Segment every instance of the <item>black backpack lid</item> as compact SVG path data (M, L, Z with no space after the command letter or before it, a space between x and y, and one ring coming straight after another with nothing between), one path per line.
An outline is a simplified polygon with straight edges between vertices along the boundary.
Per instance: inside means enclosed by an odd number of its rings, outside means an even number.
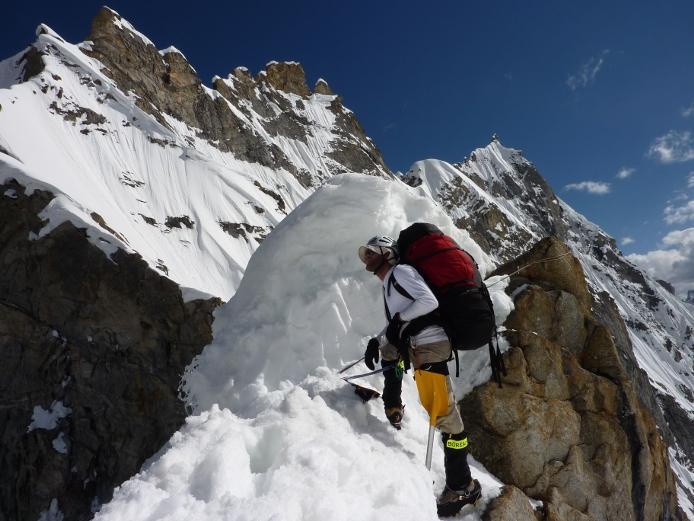
M401 258L401 260L406 262L408 250L412 244L422 237L433 234L438 234L443 235L443 233L436 225L429 223L414 223L400 232L397 241L397 245Z

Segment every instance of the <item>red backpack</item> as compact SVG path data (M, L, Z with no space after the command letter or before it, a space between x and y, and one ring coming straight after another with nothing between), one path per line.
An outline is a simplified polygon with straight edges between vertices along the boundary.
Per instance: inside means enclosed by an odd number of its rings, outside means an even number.
M397 242L400 263L413 266L420 274L439 301L439 308L433 312L436 320L446 330L457 358L457 350L473 350L488 344L493 376L500 383L500 373L506 373L498 346L494 349L492 338L497 334L492 301L473 257L432 223L415 223L400 232ZM412 298L402 292L395 281L392 286L407 298Z

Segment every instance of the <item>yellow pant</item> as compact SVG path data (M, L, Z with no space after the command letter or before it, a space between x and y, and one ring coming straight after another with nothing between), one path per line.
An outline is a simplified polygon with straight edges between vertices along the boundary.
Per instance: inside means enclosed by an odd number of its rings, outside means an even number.
M420 401L429 414L430 424L434 425L442 432L450 434L458 434L464 430L464 425L457 406L450 376L417 369L415 373L415 380L417 387Z

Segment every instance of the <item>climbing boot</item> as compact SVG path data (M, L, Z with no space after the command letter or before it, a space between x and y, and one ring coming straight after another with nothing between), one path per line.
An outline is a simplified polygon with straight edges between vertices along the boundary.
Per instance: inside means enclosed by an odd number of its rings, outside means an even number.
M401 429L401 424L404 413L404 406L402 405L386 408L385 409L385 414L392 426L399 430Z
M447 486L444 489L437 500L437 512L440 517L448 517L456 515L466 504L474 504L481 496L481 486L477 480L473 479L471 483L467 487L460 490L454 490Z

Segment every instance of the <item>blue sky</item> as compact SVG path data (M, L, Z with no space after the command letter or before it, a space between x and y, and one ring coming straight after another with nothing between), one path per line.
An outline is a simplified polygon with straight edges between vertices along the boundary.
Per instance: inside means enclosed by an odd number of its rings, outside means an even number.
M270 60L295 60L303 63L310 86L321 76L344 98L384 154L386 162L393 170L406 170L416 159L435 158L453 162L461 160L474 148L486 145L495 131L505 146L522 149L562 198L616 238L623 250L659 276L694 288L694 19L694 3L686 1L537 2L391 2L335 1L307 2L127 2L114 0L108 4L162 48L173 44L184 53L206 83L216 74L223 76L240 64L257 73ZM34 26L43 21L72 43L85 39L100 2L35 2L6 6L9 21L0 35L0 57L11 56L33 41ZM616 177L623 168L631 175L622 179Z

